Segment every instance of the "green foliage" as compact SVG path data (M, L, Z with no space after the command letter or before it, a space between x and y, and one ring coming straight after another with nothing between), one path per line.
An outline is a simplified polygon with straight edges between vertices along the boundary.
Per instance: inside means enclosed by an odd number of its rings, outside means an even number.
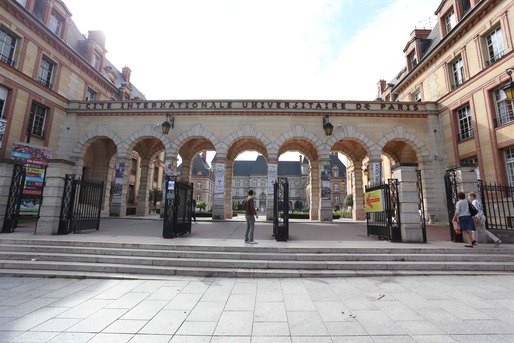
M350 207L352 207L354 202L353 198L353 194L349 193L351 194L349 194L345 197L344 202L343 202L345 206Z
M196 207L200 209L202 211L204 211L206 207L206 203L202 201L197 201L196 203Z

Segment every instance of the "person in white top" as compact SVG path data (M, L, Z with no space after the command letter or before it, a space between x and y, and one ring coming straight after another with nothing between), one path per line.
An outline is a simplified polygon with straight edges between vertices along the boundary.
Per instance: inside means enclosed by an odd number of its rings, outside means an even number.
M473 248L473 231L477 231L475 225L469 209L469 204L466 198L466 194L460 191L457 195L458 200L455 206L455 211L453 221L458 221L459 227L462 232L464 242L466 243L465 247Z
M481 201L477 197L476 192L468 192L468 200L474 205L478 212L474 217L475 225L478 231L485 231L486 236L492 239L495 244L495 247L499 247L501 243L501 240L491 232L486 229L486 217L484 213L483 208Z

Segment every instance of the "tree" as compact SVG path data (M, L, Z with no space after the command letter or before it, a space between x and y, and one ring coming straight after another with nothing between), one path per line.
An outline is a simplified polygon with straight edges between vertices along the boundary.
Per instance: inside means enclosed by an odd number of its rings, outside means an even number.
M200 209L202 211L204 211L206 207L206 203L202 201L197 201L196 203L196 207Z
M344 200L344 205L347 207L353 207L353 193L352 195L351 193L347 195Z

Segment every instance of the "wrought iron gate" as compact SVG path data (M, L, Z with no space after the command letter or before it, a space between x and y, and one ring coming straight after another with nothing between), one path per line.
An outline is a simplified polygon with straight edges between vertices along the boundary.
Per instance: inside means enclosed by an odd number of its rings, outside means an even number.
M2 233L7 233L14 232L17 225L22 195L23 188L25 181L25 169L24 165L20 164L15 164L13 170L13 174L10 187L6 211L2 228Z
M166 176L165 189L165 204L163 220L163 238L172 238L183 235L187 233L191 233L191 221L193 193L193 184L177 181L176 177L172 177Z
M447 209L449 221L449 227L451 240L455 242L463 242L462 233L456 234L453 225L452 220L455 213L455 205L458 200L457 197L457 189L456 170L452 169L446 170L444 178L445 182Z
M104 187L104 182L84 179L78 177L74 174L67 174L65 178L65 182L62 201L58 234L63 234L74 233L81 230L95 229L99 230L100 217L103 199Z
M370 187L366 186L366 192L370 192L379 190L382 192L383 202L383 211L379 212L366 212L367 230L367 236L371 235L376 236L380 239L386 239L395 242L401 242L401 231L400 227L401 223L400 212L400 207L398 195L398 179L389 179L387 183L383 183Z
M484 214L486 217L486 229L503 230L514 230L514 186L505 186L494 184L488 184L482 180L478 180L478 186L483 208Z
M418 208L420 219L420 223L422 231L423 243L427 243L426 222L425 212L424 199L423 187L422 180L422 174L421 170L416 170L417 176L417 180L416 185L418 193Z
M289 238L289 203L288 186L289 186L287 178L280 177L274 184L273 213L273 235L277 241L287 241ZM283 218L281 218L281 214L283 214Z

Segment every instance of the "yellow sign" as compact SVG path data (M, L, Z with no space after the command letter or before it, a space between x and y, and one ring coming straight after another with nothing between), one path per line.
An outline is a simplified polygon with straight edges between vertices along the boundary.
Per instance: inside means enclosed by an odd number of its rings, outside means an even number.
M364 195L365 212L380 212L384 211L383 195L383 191L381 190L376 190L374 191L366 192Z

